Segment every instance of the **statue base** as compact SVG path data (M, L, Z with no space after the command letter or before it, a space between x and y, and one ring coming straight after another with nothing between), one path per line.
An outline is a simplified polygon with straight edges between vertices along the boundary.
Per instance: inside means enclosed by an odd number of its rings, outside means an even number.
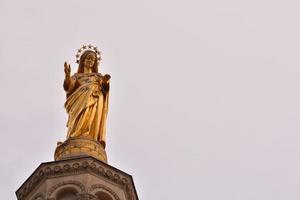
M107 163L107 156L104 148L100 143L88 138L82 137L79 137L75 138L70 138L64 142L57 145L54 156L55 160L55 161L81 157L88 156L94 157L95 158L106 163Z

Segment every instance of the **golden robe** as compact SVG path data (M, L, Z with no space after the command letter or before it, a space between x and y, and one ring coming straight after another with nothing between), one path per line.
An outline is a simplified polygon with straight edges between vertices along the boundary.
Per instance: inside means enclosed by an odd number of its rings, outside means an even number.
M109 83L102 83L103 77L100 73L75 73L67 83L65 81L65 89L67 92L67 99L65 103L65 107L69 116L67 124L68 130L67 138L82 137L87 137L99 142L105 147L106 121L108 109L109 93Z

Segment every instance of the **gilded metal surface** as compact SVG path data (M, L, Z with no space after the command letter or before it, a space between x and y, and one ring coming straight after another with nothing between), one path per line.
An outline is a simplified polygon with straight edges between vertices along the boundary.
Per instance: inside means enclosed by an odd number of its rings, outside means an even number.
M68 120L67 124L68 130L67 135L67 139L82 138L93 140L101 145L103 149L105 149L106 141L105 142L106 130L106 120L108 111L109 93L109 85L110 75L98 73L98 66L101 59L99 51L95 50L93 48L84 50L80 56L78 70L71 76L71 66L65 62L64 67L65 74L64 87L67 98L65 103L65 107L68 114ZM104 156L106 161L106 155Z
M86 156L91 156L101 161L106 162L107 162L107 158L106 153L103 147L97 142L91 139L89 139L85 137L78 137L74 138L71 138L65 141L64 143L58 144L57 149L56 147L54 158L55 156L55 160L63 160L71 158Z

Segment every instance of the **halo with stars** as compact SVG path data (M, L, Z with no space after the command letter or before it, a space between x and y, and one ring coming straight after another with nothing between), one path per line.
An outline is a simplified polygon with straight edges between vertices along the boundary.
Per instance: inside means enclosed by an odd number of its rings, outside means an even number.
M101 59L101 53L96 46L94 46L90 44L88 45L84 45L79 49L78 50L76 54L76 63L79 63L80 62L80 58L84 53L84 52L88 51L92 51L96 53L97 58L97 62L99 63Z

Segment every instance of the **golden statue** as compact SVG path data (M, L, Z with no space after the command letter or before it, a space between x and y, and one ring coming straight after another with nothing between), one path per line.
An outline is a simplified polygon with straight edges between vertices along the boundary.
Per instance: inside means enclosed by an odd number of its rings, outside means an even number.
M65 78L64 83L64 88L67 98L65 103L65 107L68 114L68 120L67 125L68 129L67 136L67 140L63 143L59 143L55 153L55 159L57 160L74 155L90 155L106 162L106 154L104 150L106 145L105 139L106 127L106 121L108 109L109 93L109 86L110 74L103 75L97 71L101 60L100 51L95 47L91 45L85 46L85 45L76 53L77 63L79 64L77 72L71 76L71 66L65 62L64 65ZM96 153L91 151L96 149Z

